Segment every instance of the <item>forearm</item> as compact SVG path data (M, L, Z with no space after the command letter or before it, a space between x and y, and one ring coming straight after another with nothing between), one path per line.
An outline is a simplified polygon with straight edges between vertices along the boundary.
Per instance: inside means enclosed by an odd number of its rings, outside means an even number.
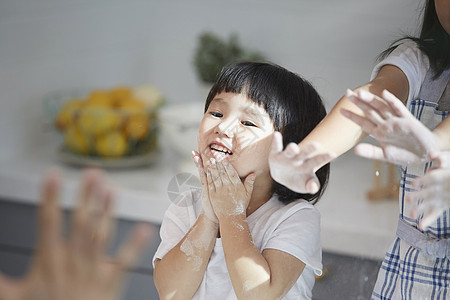
M340 113L341 109L346 109L356 114L363 115L362 111L346 97L344 95L337 103L329 113L322 121L299 145L303 145L308 142L315 141L320 143L324 152L333 152L338 156L352 148L367 135L360 126L349 120ZM385 65L380 71L376 77L370 82L354 90L356 92L361 89L366 90L380 97L384 89L392 93L404 103L407 101L409 90L409 83L404 73L397 67L390 65Z
M220 229L227 267L232 283L233 287L238 299L277 299L282 295L282 291L277 290L271 285L272 279L269 264L261 253L254 245L245 215L234 215L220 220Z
M450 150L450 118L448 117L438 125L433 131L433 133L435 137L437 142L438 148L441 151L446 151Z
M218 232L218 224L211 221L202 214L201 214L186 236L155 265L154 278L155 284L161 299L190 299L195 293L202 280L212 252Z
M366 136L361 127L343 116L339 111L344 108L361 115L362 111L346 97L342 97L322 121L300 144L300 146L304 145L310 142L318 142L321 146L321 152L332 152L339 156L350 149Z

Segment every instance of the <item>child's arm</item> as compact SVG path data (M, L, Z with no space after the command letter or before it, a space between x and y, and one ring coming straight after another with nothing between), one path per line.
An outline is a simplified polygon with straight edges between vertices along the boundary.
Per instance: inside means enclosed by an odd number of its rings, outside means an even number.
M363 115L361 109L351 102L347 96L343 96L324 119L299 145L301 147L308 142L315 141L319 143L323 148L323 152L332 152L340 155L352 148L363 138L367 135L360 126L347 119L341 114L341 110L345 109L359 115ZM409 84L406 75L397 67L390 65L385 65L380 70L377 76L370 82L354 90L354 92L361 90L366 90L378 96L382 95L383 90L388 90L404 103L406 103L409 91Z
M192 298L201 282L212 252L218 232L219 224L209 201L206 183L206 175L203 168L203 163L198 152L192 151L192 157L199 171L199 175L202 186L202 211L196 222L180 242L160 260L155 261L154 281L161 299L181 299Z
M305 153L305 149L312 148L311 143L320 145L320 150L317 150L316 155L321 153L329 156L328 160L316 160L317 165L306 168L301 167L304 162L309 162L301 155L292 155L292 150L288 147L284 150L280 149L276 144L272 146L278 150L270 155L269 160L272 176L274 180L294 191L302 193L309 193L316 192L310 187L319 181L314 172L334 158L349 150L367 135L360 126L351 121L341 114L341 110L347 110L357 115L363 115L361 109L344 96L338 102L329 113L304 140L299 143L297 152L301 153ZM402 102L406 102L409 91L409 84L406 75L397 67L390 65L385 65L380 70L377 76L370 82L355 90L356 93L360 90L367 90L376 95L380 95L384 89L387 89L397 96ZM306 178L309 180L301 181L291 181L287 180L287 176L281 176L287 173L295 173L299 177ZM276 158L278 158L278 162L274 163ZM278 142L275 138L273 143ZM309 153L308 157L313 154Z
M154 281L161 299L190 299L194 295L203 279L205 271L215 244L215 240L218 234L218 224L210 220L202 213L183 239L160 260L155 260Z
M242 182L234 168L226 161L211 164L208 170L208 183L210 199L215 212L219 220L221 238L228 270L237 299L279 299L285 295L295 283L303 271L305 264L293 256L282 251L270 249L260 252L253 243L251 235L246 218L246 210L252 194L255 175L250 173L242 184Z

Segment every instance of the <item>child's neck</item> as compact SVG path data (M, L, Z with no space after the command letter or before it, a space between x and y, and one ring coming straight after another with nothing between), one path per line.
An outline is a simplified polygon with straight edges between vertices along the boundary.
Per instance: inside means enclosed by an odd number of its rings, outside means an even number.
M248 206L246 211L246 215L247 217L253 213L254 212L271 198L273 193L272 190L272 179L269 177L268 179L264 180L261 178L257 178L257 179L254 184L252 195Z

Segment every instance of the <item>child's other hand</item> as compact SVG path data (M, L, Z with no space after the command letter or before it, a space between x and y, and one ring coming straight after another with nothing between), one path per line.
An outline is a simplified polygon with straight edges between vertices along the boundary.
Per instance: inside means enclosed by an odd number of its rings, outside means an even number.
M29 272L23 279L12 279L0 275L0 299L9 299L58 300L63 299L74 300L83 299L87 300L110 299L119 299L126 269L134 264L139 257L150 236L149 228L144 225L135 228L127 243L122 248L117 256L113 259L106 257L105 250L112 233L112 193L104 184L99 172L91 170L83 175L82 186L79 197L79 202L72 215L72 224L69 238L65 238L61 235L62 221L62 213L58 205L60 186L59 174L55 172L48 174L44 179L41 196L41 205L39 209L39 233L37 247Z
M419 203L417 208L410 216L415 218L423 213L423 218L419 224L419 228L425 230L441 216L443 211L448 209L450 206L450 167L448 163L450 162L450 152L446 152L440 152L440 154L436 155L434 162L436 162L430 170L424 175L415 179L413 182L413 186L418 189L417 191L409 194L408 199L409 202L413 201Z
M273 179L283 185L295 192L300 193L305 193L314 194L320 189L320 183L315 173L315 169L330 161L336 157L331 153L327 153L313 154L320 149L319 143L308 143L302 149L294 143L289 143L283 151L282 133L275 132L273 138L272 147L269 159L270 172Z
M437 151L437 142L433 133L411 114L401 101L385 89L380 98L363 89L357 94L347 89L346 97L360 108L363 112L364 116L358 115L348 110L343 109L341 112L344 116L361 126L364 131L372 136L380 143L380 147L363 143L356 146L355 151L356 154L366 158L382 160L398 164L407 164L427 159L430 153Z
M242 214L246 215L246 210L249 204L253 189L253 184L256 177L253 173L248 175L243 184L238 174L231 164L226 160L218 161L214 159L211 159L211 163L207 170L207 181L210 200L215 213L220 221L224 217Z
M205 169L201 156L197 151L192 151L192 157L196 166L197 166L198 171L202 188L201 194L202 212L206 217L215 223L219 222L215 213L211 205L209 194L207 181Z

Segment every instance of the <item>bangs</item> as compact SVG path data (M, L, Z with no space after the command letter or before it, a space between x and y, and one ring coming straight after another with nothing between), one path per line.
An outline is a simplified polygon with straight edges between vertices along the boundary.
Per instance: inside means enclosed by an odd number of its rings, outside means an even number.
M206 100L204 112L206 112L211 102L215 96L223 92L240 94L244 95L249 99L264 109L272 120L277 131L281 130L282 118L282 112L284 105L280 105L278 102L279 99L284 99L283 95L278 94L281 88L270 88L276 86L280 86L281 77L276 73L282 73L274 65L260 64L239 64L224 68L221 74L211 89Z

